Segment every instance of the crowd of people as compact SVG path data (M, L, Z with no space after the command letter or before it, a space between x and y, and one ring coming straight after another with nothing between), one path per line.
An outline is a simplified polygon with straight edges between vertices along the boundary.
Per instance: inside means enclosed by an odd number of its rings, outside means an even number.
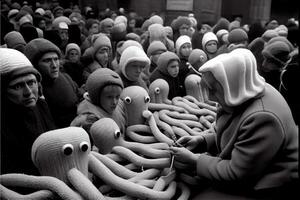
M231 21L222 17L215 23L202 21L191 14L175 18L171 24L165 24L163 17L155 13L145 19L133 11L127 12L123 9L116 11L108 9L97 13L90 7L80 8L76 5L70 8L64 8L57 4L46 7L40 4L30 5L25 1L22 5L8 1L1 7L1 45L0 49L1 101L1 174L14 173L40 175L31 158L31 147L37 137L47 131L73 126L81 127L89 133L90 127L98 120L105 117L113 118L123 133L128 125L125 104L120 98L123 89L132 86L139 86L148 91L151 83L158 79L164 79L169 85L168 99L187 95L185 81L189 75L200 76L203 90L207 90L209 95L202 100L208 103L214 102L218 105L217 117L213 128L214 134L200 136L184 136L177 141L182 147L170 147L170 153L175 157L174 164L178 169L192 169L203 182L201 193L194 196L200 199L228 198L280 199L285 195L294 194L298 180L298 142L300 111L300 98L298 92L300 70L298 61L299 29L298 19L290 18L284 25L273 19L264 24L257 22L245 25L240 17Z

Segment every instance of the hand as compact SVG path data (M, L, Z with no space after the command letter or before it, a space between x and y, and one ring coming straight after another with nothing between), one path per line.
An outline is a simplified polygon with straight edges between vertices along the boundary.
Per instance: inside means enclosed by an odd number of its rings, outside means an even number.
M174 157L175 164L175 168L177 166L182 166L179 168L196 168L196 163L198 156L189 150L183 147L170 147L169 149L171 153Z
M194 149L199 145L201 145L202 141L204 140L203 136L199 135L200 136L184 136L177 140L177 143L185 147L189 150L193 150Z

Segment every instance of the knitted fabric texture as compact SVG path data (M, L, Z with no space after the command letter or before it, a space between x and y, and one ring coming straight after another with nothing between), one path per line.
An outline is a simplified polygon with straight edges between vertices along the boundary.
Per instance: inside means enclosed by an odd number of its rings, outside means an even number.
M10 81L20 76L28 74L34 74L39 82L41 81L41 76L38 71L34 68L33 67L31 63L26 56L22 53L14 49L6 48L0 48L0 65L1 83L2 87L6 87L9 82Z
M258 74L256 60L254 56L250 50L241 48L240 49L236 49L229 53L225 53L218 56L206 62L199 70L200 74L202 72L204 77L207 72L211 72L214 78L222 87L224 93L224 97L225 103L229 106L236 106L240 105L248 100L253 98L259 95L264 91L265 85L265 79Z
M108 85L117 85L123 88L123 83L119 75L115 72L107 68L100 68L96 70L88 77L86 84L87 91L89 95L91 102L96 105L99 105L100 103L101 92L104 87Z
M163 25L164 23L163 19L159 16L158 15L154 15L150 17L149 20L151 23L152 24L158 24Z
M61 52L59 48L54 44L48 40L46 39L41 38L37 38L32 40L25 46L25 50L24 53L31 62L35 68L37 65L40 58L46 53L53 52L57 53L57 54L60 59L61 55Z
M142 45L138 42L134 40L128 40L124 42L120 48L119 47L118 53L121 55L125 49L131 46L135 46L138 47L143 50L143 49Z
M180 50L181 46L187 43L191 44L191 39L190 37L186 35L183 35L179 37L176 41L175 45L177 54L181 53L180 52Z
M4 40L7 45L8 48L12 48L15 49L15 47L20 45L25 47L26 43L23 37L20 32L14 31L12 31L8 33L4 36Z
M157 70L158 70L165 74L168 74L167 68L169 63L174 60L178 60L176 61L180 62L180 60L178 56L178 55L173 52L168 51L163 53L159 56L157 63Z
M199 49L193 49L190 55L189 54L188 62L192 65L193 65L198 62L203 63L205 63L207 60L207 56L205 52L203 50Z
M31 153L31 158L34 164L38 169L41 175L55 177L67 183L69 182L68 175L69 170L73 168L77 169L86 176L88 176L88 162L89 158L88 156L91 150L91 146L89 136L83 128L79 127L69 127L65 128L57 129L42 133L35 141L32 146ZM69 152L66 150L72 150ZM67 154L71 152L71 155Z
M148 57L149 57L157 52L162 51L162 52L166 52L167 50L166 46L160 41L154 41L152 42L151 42L147 50L147 53Z
M202 48L205 49L206 44L210 41L216 41L218 44L218 40L216 35L212 32L208 32L204 34L202 40Z
M246 32L241 28L236 28L229 32L228 38L228 42L232 44L237 44L242 43L248 41L248 36Z
M265 46L262 52L262 54L264 57L274 61L282 66L285 64L285 63L289 58L290 49L288 45L285 43L281 41L276 41L270 44Z
M292 44L286 37L282 36L276 36L278 37L274 37L269 40L266 44L266 46L267 46L277 41L279 41L283 42L288 45L290 51L291 53L294 49L294 46Z
M81 50L79 46L75 43L70 43L66 46L65 55L66 55L70 52L68 51L75 50L79 53L79 56L81 56Z
M108 47L111 51L111 47L112 48L110 39L105 34L101 34L101 32L98 37L94 42L93 45L94 55L95 57L95 55L99 49L103 47Z
M131 46L127 48L122 52L120 60L119 65L123 74L127 79L128 77L126 73L126 68L128 64L129 63L135 61L143 62L146 65L144 66L150 65L150 60L142 49L136 46Z
M267 30L262 34L262 38L267 42L274 37L275 37L279 36L277 31L276 31L272 29L273 30Z
M140 43L141 42L141 38L138 34L131 32L132 33L128 33L125 38L127 39L125 40L134 40Z

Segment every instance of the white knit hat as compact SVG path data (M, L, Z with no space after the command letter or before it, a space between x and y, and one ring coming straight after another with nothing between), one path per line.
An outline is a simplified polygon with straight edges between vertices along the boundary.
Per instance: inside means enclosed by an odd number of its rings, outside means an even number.
M220 54L220 55L210 60L205 63L199 68L199 72L203 74L204 78L207 71L211 73L215 80L211 80L219 82L222 87L223 91L216 91L223 93L225 102L227 106L236 106L240 105L248 100L258 96L264 91L265 87L265 81L263 77L258 74L256 60L254 56L250 50L242 48L238 48L228 53Z
M211 41L215 41L218 42L217 36L212 32L208 32L206 33L205 33L202 39L202 48L205 49L205 44L206 46L207 42Z
M183 35L179 37L176 41L175 45L177 54L179 53L180 47L184 44L188 43L191 44L191 39L190 37L186 35Z
M29 60L24 54L17 50L8 48L0 48L0 65L1 83L3 83L3 81L8 81L12 80L17 77L24 74L32 74L36 75L37 78L40 82L41 78L41 77L37 70L33 67L32 63Z
M150 65L150 60L147 56L145 52L140 48L136 46L130 46L125 49L121 55L120 61L119 65L123 74L126 78L128 78L125 71L127 64L133 61L139 61L145 63L146 67L148 65Z

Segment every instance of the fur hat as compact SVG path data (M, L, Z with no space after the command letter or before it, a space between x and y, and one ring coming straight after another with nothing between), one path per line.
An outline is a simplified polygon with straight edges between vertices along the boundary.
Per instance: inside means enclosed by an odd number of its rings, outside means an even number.
M289 58L289 53L291 52L289 47L285 42L279 41L275 41L268 45L266 45L262 52L262 55L266 58L282 66L286 63Z
M128 78L126 72L126 68L128 64L129 63L135 61L139 61L145 63L146 67L148 65L150 65L150 60L145 53L144 50L139 47L135 46L129 46L122 52L120 60L119 65L123 74L126 78Z
M93 104L98 105L99 105L101 92L104 87L108 85L117 85L121 87L122 89L124 88L122 80L118 74L110 69L106 68L100 68L91 73L87 80L86 85L87 91L91 100Z
M159 56L157 63L157 70L161 71L164 74L168 74L167 69L168 64L172 61L174 60L178 60L176 61L180 62L180 60L178 56L178 55L173 52L169 51L167 51L163 53Z
M202 48L205 49L206 44L210 41L216 41L218 44L218 40L216 35L212 32L208 32L204 34L202 40Z
M203 74L203 78L213 78L212 82L213 81L218 81L222 87L223 91L224 99L227 106L238 106L249 100L258 96L264 91L265 87L265 81L263 77L258 74L256 60L254 56L249 49L239 48L227 53L221 54L205 63L199 68L199 72ZM206 75L207 71L211 73L212 77Z
M180 27L184 24L189 25L187 26L191 26L192 24L189 18L185 16L179 16L174 22L172 25L173 30L179 30Z
M33 68L32 64L24 54L14 49L6 48L0 48L0 63L1 87L5 88L9 83L12 80L22 75L30 74L34 74L39 82L41 81L41 76L38 71L34 68Z
M177 54L178 54L180 49L182 45L187 43L191 44L191 39L190 37L186 35L183 35L179 37L176 41L175 45Z
M161 51L166 52L167 50L166 46L160 41L155 41L151 42L147 50L147 53L148 57L149 57L158 51Z
M24 53L31 62L35 68L37 66L38 62L42 56L46 53L53 52L57 53L58 57L61 58L61 52L59 48L54 44L48 40L43 38L37 38L32 40L25 46L25 50Z
M75 43L70 43L66 46L65 55L67 56L69 52L69 51L74 50L78 50L76 51L80 54L78 55L81 56L81 50L79 46Z
M248 41L248 36L246 32L241 28L237 28L232 30L229 32L228 38L228 42L231 44L237 44L242 43Z
M189 54L188 62L192 65L193 65L198 62L205 63L207 60L207 56L205 52L203 50L199 49L193 49L190 55Z
M4 36L4 40L7 45L8 48L10 48L18 50L22 52L24 52L25 47L26 43L23 37L20 32L14 31L12 31L8 33Z

